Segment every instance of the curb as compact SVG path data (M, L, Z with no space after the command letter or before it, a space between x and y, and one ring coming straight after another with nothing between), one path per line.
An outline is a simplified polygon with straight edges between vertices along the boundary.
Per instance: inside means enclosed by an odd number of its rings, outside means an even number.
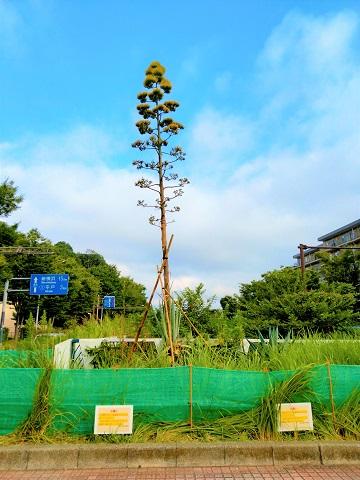
M303 442L299 441L285 442L233 442L204 444L196 443L140 444L65 445L17 446L0 447L0 470L28 470L114 468L219 466L284 465L337 465L346 464L356 465L360 464L360 442Z

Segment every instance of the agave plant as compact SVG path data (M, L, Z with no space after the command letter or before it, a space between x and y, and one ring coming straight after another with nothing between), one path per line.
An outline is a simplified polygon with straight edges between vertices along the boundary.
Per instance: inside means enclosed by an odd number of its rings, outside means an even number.
M280 352L288 345L293 342L293 336L291 331L287 334L285 338L279 335L278 327L270 327L268 336L269 338L267 342L259 330L258 332L259 340L260 341L256 343L249 340L251 350L257 352L265 357L269 357L271 352L276 351Z
M178 359L185 349L189 348L189 346L184 344L179 337L180 327L182 319L182 313L173 300L172 302L171 300L169 314L169 319L171 334L171 338L173 346L173 350L175 359ZM155 311L155 316L159 326L162 338L163 338L168 346L170 346L169 330L167 322L166 315L165 307L163 304L158 311Z
M178 340L181 320L181 313L173 301L170 304L169 317L171 332L171 337L174 344ZM155 311L155 316L160 328L162 338L169 344L170 342L169 333L169 329L167 324L166 313L164 303L159 310Z

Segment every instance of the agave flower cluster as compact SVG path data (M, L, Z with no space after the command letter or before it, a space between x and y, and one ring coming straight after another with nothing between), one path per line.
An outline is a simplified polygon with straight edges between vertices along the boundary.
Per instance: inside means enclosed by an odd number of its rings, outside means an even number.
M142 189L149 189L157 194L154 204L150 205L143 200L138 201L139 206L154 208L160 210L160 219L153 215L149 219L150 223L157 226L167 226L165 212L174 213L181 209L177 206L168 209L168 202L183 195L183 187L190 182L187 178L180 178L178 174L173 172L174 163L185 160L185 153L180 146L169 147L170 138L176 135L184 128L182 124L168 115L179 107L179 102L172 100L164 100L164 95L171 93L172 84L164 75L166 70L159 62L153 61L145 72L144 87L148 90L140 92L137 96L139 103L137 107L138 113L143 118L136 122L139 133L147 138L137 140L131 145L140 151L153 150L155 155L153 160L134 160L133 165L140 170L150 170L157 174L155 179L142 177L134 184Z

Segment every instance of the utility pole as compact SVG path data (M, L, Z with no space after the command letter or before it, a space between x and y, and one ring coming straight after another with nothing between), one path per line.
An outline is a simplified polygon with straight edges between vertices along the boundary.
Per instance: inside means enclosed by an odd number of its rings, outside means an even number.
M2 343L3 339L3 326L5 322L6 308L8 294L9 284L9 280L6 280L5 282L3 295L2 306L1 318L0 325L0 344Z
M302 278L304 278L305 268L305 260L304 251L306 247L304 244L300 244L298 248L299 248L300 252L300 265Z
M360 247L352 246L324 246L326 245L311 246L303 244L299 244L298 248L300 252L300 266L302 278L304 278L305 268L305 250L309 249L320 250L332 251L335 250L360 250Z

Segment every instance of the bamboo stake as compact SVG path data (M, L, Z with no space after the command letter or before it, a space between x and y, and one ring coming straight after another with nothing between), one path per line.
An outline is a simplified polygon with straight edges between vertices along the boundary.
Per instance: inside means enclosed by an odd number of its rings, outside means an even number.
M169 314L167 298L165 288L160 274L160 280L161 286L163 293L163 299L165 314L166 321L168 329L168 335L170 348L171 364L173 366L175 362L174 353L173 343L172 336L172 332L170 318Z
M331 374L330 363L329 359L328 358L326 362L327 366L327 370L329 383L329 391L332 410L332 415L334 427L336 424L335 407L334 403L333 392L333 386Z
M194 428L193 427L193 372L192 365L190 362L189 367L189 401L190 421L190 429Z
M165 258L162 263L158 272L157 278L150 296L146 304L144 313L140 324L138 328L132 348L129 353L129 360L133 354L136 350L141 331L145 323L147 317L156 291L159 283L162 272L166 262ZM170 250L172 243L174 235L172 234L168 245L167 252Z

